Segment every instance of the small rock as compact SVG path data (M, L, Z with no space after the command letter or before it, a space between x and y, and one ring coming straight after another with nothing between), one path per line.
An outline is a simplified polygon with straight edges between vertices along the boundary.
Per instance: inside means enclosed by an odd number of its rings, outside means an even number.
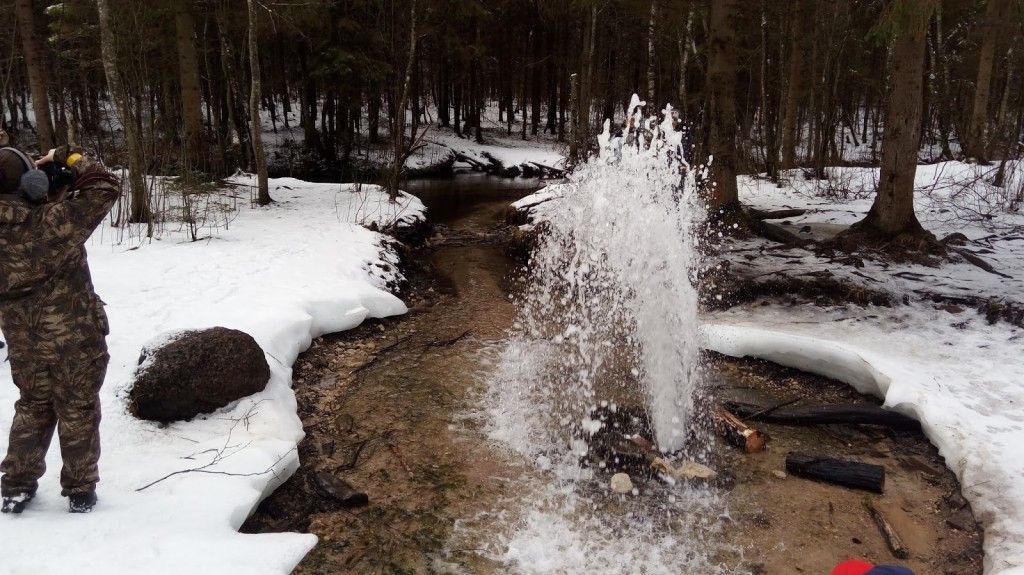
M951 517L947 519L947 523L949 526L961 531L970 531L975 527L976 523L975 519L969 508L965 507L954 513Z
M711 479L716 476L716 472L708 467L698 463L690 461L684 462L681 466L677 468L662 458L657 458L651 463L651 467L661 474L669 476L676 480L692 480L696 479L705 480Z
M786 473L780 470L772 470L772 475L779 479L785 479L789 476Z
M970 241L968 237L962 233L956 232L948 235L940 240L940 243L948 245L964 245Z
M714 478L717 473L710 468L699 463L687 461L683 463L677 471L679 476L688 479L695 479L708 480Z
M610 484L611 488L614 492L622 494L630 493L635 489L629 475L625 473L617 473L611 477Z
M365 493L359 492L352 487L349 483L327 472L320 472L315 475L316 485L322 493L338 502L344 507L358 507L368 505L368 497Z

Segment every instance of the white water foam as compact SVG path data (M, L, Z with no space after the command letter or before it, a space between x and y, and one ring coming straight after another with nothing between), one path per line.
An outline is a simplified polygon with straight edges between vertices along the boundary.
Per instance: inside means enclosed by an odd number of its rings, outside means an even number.
M517 507L508 533L499 533L490 555L522 573L723 573L729 571L714 558L724 506L714 489L639 483L633 494L619 495L607 491L607 473L580 465L589 448L587 438L604 424L590 417L599 406L609 409L632 402L649 414L657 443L662 450L682 450L689 458L706 458L709 448L692 426L693 403L699 397L696 276L699 262L698 236L706 216L693 175L681 152L682 134L674 128L671 108L667 108L662 119L642 117L640 99L634 96L623 135L612 135L608 121L599 140L601 156L580 167L560 189L561 197L546 213L538 243L530 261L525 291L518 299L520 314L489 382L489 433L537 467L536 480L526 487L529 501L506 502Z

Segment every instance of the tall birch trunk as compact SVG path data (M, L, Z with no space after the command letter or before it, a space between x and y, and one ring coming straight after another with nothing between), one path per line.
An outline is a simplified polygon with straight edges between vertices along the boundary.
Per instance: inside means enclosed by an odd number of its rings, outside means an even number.
M248 10L248 41L251 84L249 103L250 115L250 137L252 150L257 173L258 187L257 203L262 206L267 205L273 202L269 192L267 165L262 136L262 130L260 118L261 78L257 32L258 19L254 0L247 0Z

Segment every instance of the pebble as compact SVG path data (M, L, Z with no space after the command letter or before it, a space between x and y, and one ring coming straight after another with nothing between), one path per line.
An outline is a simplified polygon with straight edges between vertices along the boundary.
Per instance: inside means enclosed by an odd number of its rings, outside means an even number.
M629 475L625 473L617 473L611 477L610 484L612 490L617 493L624 494L633 492L634 488L633 484Z
M695 462L689 461L684 462L677 468L673 466L662 458L656 458L651 465L655 470L676 480L692 480L696 479L707 480L714 478L716 476L716 472L710 468L701 464Z
M786 473L780 470L773 470L772 473L776 478L781 479L785 479L788 477Z

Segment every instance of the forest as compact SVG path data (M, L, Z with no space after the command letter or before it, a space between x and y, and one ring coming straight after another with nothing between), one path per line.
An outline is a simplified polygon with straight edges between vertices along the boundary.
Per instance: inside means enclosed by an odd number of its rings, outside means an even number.
M501 131L529 140L550 136L565 145L571 163L586 156L603 119L623 115L628 93L638 93L659 109L669 102L692 129L697 158L706 156L716 112L728 123L735 171L778 177L779 171L799 166L822 178L826 165L879 163L888 92L900 81L894 75L916 50L925 61L910 72L920 77L919 112L906 121L920 125L921 161L969 158L983 163L1018 157L1024 114L1024 8L1018 0L920 2L776 0L721 2L673 0L581 0L468 2L452 0L337 1L173 1L145 2L71 0L57 4L28 0L5 0L4 10L18 22L0 32L0 51L6 55L1 89L3 126L16 144L41 150L68 139L141 172L220 177L241 168L256 172L260 135L251 129L258 116L268 131L289 133L286 150L272 150L270 166L272 174L328 174L341 181L378 178L419 143L424 128L450 129L459 137L484 141L485 133ZM895 28L917 26L914 47L893 42ZM925 19L913 24L905 13L920 12ZM716 42L728 48L719 59L713 54ZM146 216L143 206L132 209L133 218Z

